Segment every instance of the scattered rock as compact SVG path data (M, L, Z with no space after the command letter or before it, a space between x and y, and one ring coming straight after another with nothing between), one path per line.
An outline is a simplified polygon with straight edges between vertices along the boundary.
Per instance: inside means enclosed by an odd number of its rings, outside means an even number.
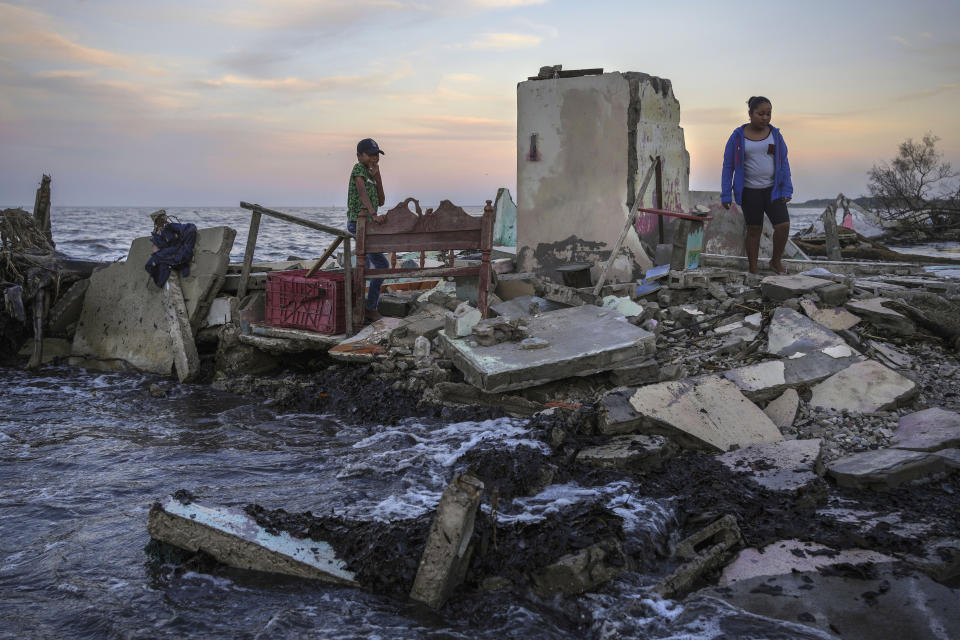
M582 449L577 455L577 462L600 468L609 468L635 472L644 472L662 468L665 461L675 456L679 449L670 439L659 435L627 435L614 437L605 444Z
M936 407L902 416L891 442L891 446L900 449L919 451L935 451L943 449L960 447L960 414Z
M796 415L799 404L799 396L795 389L788 389L776 399L770 402L764 410L767 415L776 426L781 429L792 426Z

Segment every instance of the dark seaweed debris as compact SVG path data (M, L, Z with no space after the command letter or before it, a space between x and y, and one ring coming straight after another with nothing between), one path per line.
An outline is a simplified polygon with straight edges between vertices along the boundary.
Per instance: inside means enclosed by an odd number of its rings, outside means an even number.
M416 518L389 522L352 520L335 516L326 517L314 516L310 511L292 514L282 509L268 510L252 503L243 509L270 533L284 531L297 538L324 541L330 544L338 555L355 574L359 583L372 591L397 597L405 597L411 589L434 514L425 514Z

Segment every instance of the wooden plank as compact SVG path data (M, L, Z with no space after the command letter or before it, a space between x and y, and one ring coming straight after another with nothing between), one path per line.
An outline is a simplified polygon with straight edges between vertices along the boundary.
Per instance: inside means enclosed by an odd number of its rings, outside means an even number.
M162 289L162 298L169 325L168 329L172 342L175 366L179 382L186 382L195 378L199 372L200 362L189 320L180 283L180 277L178 271L172 271Z
M265 208L260 205L241 202L240 206L251 211L310 228L343 238L352 237L352 234L345 230L332 227L319 223L281 212Z
M604 283L607 272L614 262L625 239L629 231L633 226L637 213L646 191L646 189L659 163L659 158L658 161L653 163L648 169L637 193L633 207L628 216L624 227L618 239L615 244L608 260L599 274L598 281L593 291L594 295L599 295Z
M249 228L240 280L237 291L240 299L245 296L257 240L261 214L255 210L251 215L250 227Z
M318 261L308 270L306 277L311 277L326 261L343 240L344 239L338 235Z
M355 332L353 321L353 275L351 249L351 242L350 238L344 238L344 289L345 297L344 301L345 309L345 323L347 336L352 336Z

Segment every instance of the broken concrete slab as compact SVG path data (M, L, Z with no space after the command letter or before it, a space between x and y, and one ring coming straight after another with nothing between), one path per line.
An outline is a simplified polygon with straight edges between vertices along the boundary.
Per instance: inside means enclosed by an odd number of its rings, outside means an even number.
M682 445L708 448L725 452L734 446L743 447L762 442L775 442L783 439L779 430L760 409L743 395L734 383L718 376L710 376L694 380L688 379L660 383L638 388L628 402L642 418L641 431L648 433L661 433L679 439Z
M161 296L168 323L167 329L170 339L176 373L180 382L186 382L195 379L199 372L200 362L189 319L180 283L180 274L173 270L162 288Z
M755 615L770 617L795 625L797 621L822 633L824 638L843 638L847 640L900 640L926 638L960 638L960 610L956 605L956 592L922 574L908 574L888 563L871 565L866 571L846 570L796 572L773 576L758 576L733 583L701 590L695 595L710 598L717 598ZM794 633L786 632L783 637L794 637Z
M544 409L544 405L516 395L495 394L487 394L473 386L465 383L441 382L427 388L422 397L422 402L442 405L498 407L510 415L519 416L531 416Z
M846 307L853 312L879 328L904 336L909 336L914 334L916 330L915 326L909 318L891 309L886 308L883 304L891 299L882 297L863 300L855 300L847 302Z
M220 326L232 322L233 311L236 307L237 299L233 297L217 297L212 302L203 324L204 327L211 327Z
M71 364L99 370L123 370L131 367L147 372L169 376L173 368L174 359L161 292L144 269L153 247L148 237L134 239L125 262L112 264L93 273L86 293L71 352ZM227 227L199 229L190 275L181 278L184 302L191 329L196 329L210 301L214 297L227 265L235 231ZM218 248L223 253L215 254L211 248Z
M644 417L635 410L630 402L630 398L636 393L636 388L621 387L612 390L602 395L599 402L598 421L601 433L614 434L635 433L644 423Z
M152 538L194 553L201 550L224 564L239 568L320 580L358 587L353 574L328 543L309 539L294 539L287 532L269 533L248 514L238 509L222 507L216 508L193 503L184 504L170 496L161 503L155 503L150 511L147 529Z
M441 343L467 382L487 392L497 392L529 387L568 377L589 375L615 368L624 363L653 354L655 347L654 335L629 323L617 312L589 305L563 309L527 318L528 334L549 341L548 348L529 350L520 348L518 343L504 342L489 346L472 346L470 339L452 339L440 333Z
M820 479L824 472L822 457L822 442L819 438L807 440L785 440L778 442L753 445L717 456L717 460L735 472L749 472L756 483L774 492L783 492L792 494L825 493L826 488Z
M897 558L866 549L849 549L833 550L817 543L790 539L774 542L760 549L748 548L741 550L733 561L724 568L718 583L723 586L759 577L786 575L795 572L817 571L822 568L843 564L874 564L895 562Z
M859 317L842 308L835 308L819 309L814 302L803 298L800 302L801 308L808 317L818 323L833 331L839 331L853 327L861 321Z
M794 357L781 360L770 360L729 370L719 374L735 383L746 396L757 403L776 397L788 388L811 385L823 380L857 362L864 358L844 344L805 354L797 352Z
M892 408L913 396L917 390L917 385L911 380L872 360L866 360L852 364L813 387L810 406L839 411L875 412Z
M376 357L387 354L390 337L394 330L404 325L408 322L407 318L389 318L385 317L378 320L365 327L354 335L341 341L337 345L330 348L327 354L332 358L343 361L352 362L372 362Z
M960 447L960 414L937 407L935 407L901 416L891 442L891 447L919 451L935 451L943 449Z
M777 398L772 401L764 408L764 412L778 428L783 429L790 427L793 425L799 405L799 396L795 389L789 388Z
M841 486L854 488L891 489L906 483L925 478L948 471L950 467L945 458L933 452L912 451L900 449L881 449L859 453L831 462L827 468L827 474Z
M659 435L627 435L613 437L605 444L582 449L577 455L576 462L599 468L608 468L636 472L641 472L660 469L666 461L675 456L679 449L676 444L667 438Z
M791 298L796 298L806 293L811 293L820 288L833 284L831 281L805 275L794 274L790 275L777 275L764 277L761 283L761 291L763 296L774 301L782 301Z
M564 556L554 563L533 574L534 590L541 598L557 593L573 595L588 591L618 576L628 569L628 559L619 541L612 539L596 543L578 552Z
M435 609L440 608L453 590L462 582L469 564L471 550L470 545L476 514L484 489L484 483L470 473L457 473L442 494L419 565L410 595L412 599L420 601Z
M793 310L785 307L780 307L775 310L768 329L768 340L767 353L783 356L791 356L797 353L808 353L830 347L847 344L840 336L821 325Z
M625 385L638 386L653 383L660 381L660 375L661 371L659 363L655 358L647 358L639 362L626 364L610 370L611 381L618 385Z
M291 341L303 346L302 350L320 350L324 351L339 344L346 339L345 334L337 335L322 334L308 330L279 327L256 323L251 323L249 334L255 336Z
M503 317L508 320L513 320L521 317L554 311L563 308L567 308L567 305L551 301L535 296L523 295L490 307L497 315Z

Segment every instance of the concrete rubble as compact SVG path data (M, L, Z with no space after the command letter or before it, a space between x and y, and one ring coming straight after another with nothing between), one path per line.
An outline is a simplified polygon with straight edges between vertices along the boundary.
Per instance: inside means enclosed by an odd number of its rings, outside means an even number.
M354 574L348 570L329 544L320 541L295 539L285 532L277 534L268 532L249 515L240 510L220 507L215 508L177 499L171 496L151 507L147 529L152 538L192 552L203 551L222 563L239 568L319 580L347 585L357 585Z
M435 515L410 595L412 599L420 601L433 608L439 608L463 579L470 560L471 544L475 516L485 485L477 478L468 474L457 474L443 494Z

